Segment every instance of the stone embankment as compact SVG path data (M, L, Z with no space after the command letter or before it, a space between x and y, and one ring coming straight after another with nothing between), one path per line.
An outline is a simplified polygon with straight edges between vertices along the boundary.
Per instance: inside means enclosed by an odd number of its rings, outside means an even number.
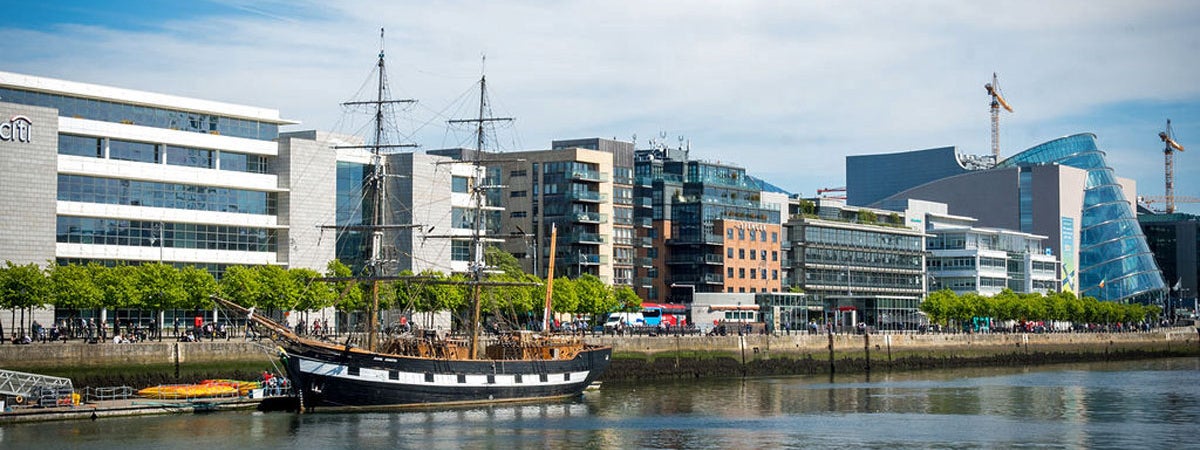
M1170 328L1146 332L1124 333L1061 333L1039 334L1009 333L979 334L902 334L842 335L651 336L590 338L590 342L614 346L614 362L605 379L691 378L840 373L863 373L876 371L983 366L1005 366L1162 357L1200 356L1200 330L1193 328Z
M1163 357L1200 356L1200 335L1195 328L1174 328L1134 333L973 334L776 335L718 336L596 336L586 338L590 343L614 346L613 367L604 375L605 380L842 373L951 367L1018 365ZM99 370L142 367L155 371L167 371L173 366L206 367L242 363L269 367L276 354L270 341L251 342L237 340L196 342L147 342L131 344L60 342L25 345L0 345L0 368L56 374L67 368Z
M18 367L27 369L49 367L72 367L76 368L187 364L191 365L215 362L263 362L273 357L275 345L268 341L253 342L237 340L222 340L199 342L144 342L133 344L118 344L108 343L88 344L77 341L38 343L23 345L0 345L0 368Z

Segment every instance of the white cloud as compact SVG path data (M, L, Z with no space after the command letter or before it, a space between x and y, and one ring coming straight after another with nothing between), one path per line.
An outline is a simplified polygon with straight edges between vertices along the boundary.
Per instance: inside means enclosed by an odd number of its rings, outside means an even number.
M1062 135L1093 130L1106 143L1141 145L1133 136L1153 136L1161 120L1154 116L1151 129L1126 129L1134 122L1096 118L1094 123L1075 119L1128 102L1198 103L1196 54L1200 39L1194 28L1200 5L1192 2L940 2L640 2L636 1L540 2L457 1L422 4L362 2L234 2L228 2L242 14L175 20L153 30L125 31L93 26L64 26L40 30L0 29L5 42L26 42L22 50L8 53L6 70L276 108L308 127L327 129L345 125L338 104L361 89L374 62L380 25L387 28L386 48L394 94L421 100L409 124L428 123L464 93L480 74L480 54L487 53L487 72L498 114L517 116L516 137L500 139L523 148L545 148L551 139L596 136L619 138L686 135L696 156L737 163L781 186L811 195L817 187L842 184L844 155L955 145L974 154L989 152L988 100L982 87L994 70L1017 113L1002 115L1002 140L1005 155ZM1144 192L1160 193L1162 166L1117 154L1127 150L1108 148L1115 161L1138 160L1117 172L1138 179ZM1200 196L1200 175L1187 152L1177 160L1177 194ZM428 148L459 144L460 138L430 125L413 137ZM1200 139L1200 113L1176 120L1180 137ZM1147 153L1158 143L1145 139Z

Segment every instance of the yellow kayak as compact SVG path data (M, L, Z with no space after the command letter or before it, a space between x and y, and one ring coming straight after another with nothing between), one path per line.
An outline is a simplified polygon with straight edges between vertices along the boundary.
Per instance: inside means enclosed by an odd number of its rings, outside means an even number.
M238 389L233 386L215 384L211 385L197 384L190 385L162 385L143 389L138 391L139 396L148 398L167 399L180 399L213 397L230 397L239 395Z

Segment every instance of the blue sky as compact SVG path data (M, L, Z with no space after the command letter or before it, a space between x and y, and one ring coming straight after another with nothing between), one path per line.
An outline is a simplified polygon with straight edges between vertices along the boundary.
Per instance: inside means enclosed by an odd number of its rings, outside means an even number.
M469 132L444 126L444 119L470 114L470 92L486 52L489 86L496 113L518 118L512 126L498 131L501 150L545 149L553 139L600 136L639 141L665 136L666 143L690 142L693 156L743 165L754 174L793 192L812 196L818 188L844 185L844 156L956 145L963 153L990 153L988 100L982 85L998 71L1003 92L1016 111L1001 117L1002 153L1005 157L1055 137L1093 131L1119 175L1137 180L1140 195L1163 194L1163 158L1157 134L1171 118L1177 139L1190 149L1176 155L1176 195L1200 197L1200 87L1197 83L1200 2L1173 1L849 2L815 1L582 1L312 2L304 0L252 2L232 1L68 1L9 4L0 20L0 36L7 44L1 70L273 108L306 127L355 134L367 119L346 115L337 103L354 98L367 81L378 51L380 26L385 28L392 94L421 101L400 122L404 139L432 148L469 144ZM1179 210L1200 214L1200 204L1179 204Z

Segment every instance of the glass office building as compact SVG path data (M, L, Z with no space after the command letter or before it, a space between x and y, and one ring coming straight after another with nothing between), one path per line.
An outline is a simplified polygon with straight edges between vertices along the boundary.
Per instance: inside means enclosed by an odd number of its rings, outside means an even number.
M1056 164L1086 170L1087 176L1081 215L1079 253L1079 294L1109 301L1157 302L1165 298L1166 287L1158 267L1142 233L1136 216L1111 167L1107 165L1104 152L1097 147L1095 134L1083 133L1056 139L1031 148L999 163L996 168L1025 167ZM1021 224L1025 224L1032 209L1021 206ZM1033 187L1021 185L1021 192L1031 191Z

